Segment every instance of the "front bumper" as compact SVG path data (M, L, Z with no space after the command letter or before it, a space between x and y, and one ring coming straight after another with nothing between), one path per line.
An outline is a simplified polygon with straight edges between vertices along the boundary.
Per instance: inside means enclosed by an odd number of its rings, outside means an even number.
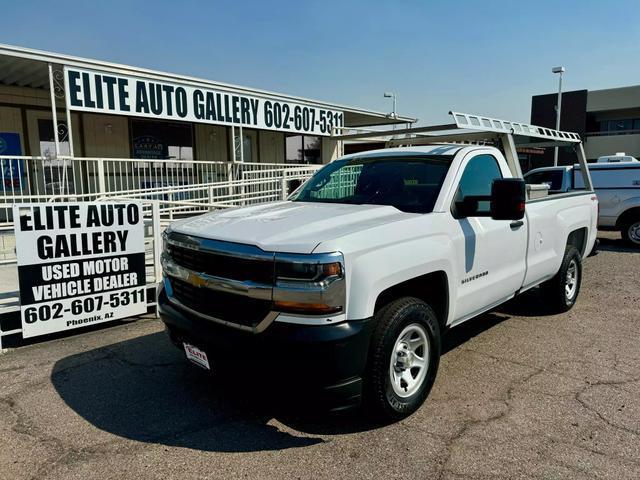
M267 382L276 388L275 392L289 400L300 399L330 410L338 410L360 405L363 379L373 323L372 319L347 321L331 325L313 326L274 322L261 333L251 333L219 325L192 314L170 303L163 289L159 297L159 312L172 341L182 349L182 342L190 343L205 351L210 360L213 372L222 372L240 367L254 378Z

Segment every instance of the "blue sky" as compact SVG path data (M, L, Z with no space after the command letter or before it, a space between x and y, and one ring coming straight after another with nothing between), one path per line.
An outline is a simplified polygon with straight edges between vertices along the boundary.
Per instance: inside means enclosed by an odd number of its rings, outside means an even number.
M391 111L390 100L381 97L386 89L398 93L398 112L428 122L447 120L447 112L452 109L528 122L531 95L557 91L557 79L549 70L556 65L566 66L565 89L599 89L640 83L640 4L639 0L597 1L430 1L253 1L85 1L21 1L3 3L0 42L190 75L382 111Z

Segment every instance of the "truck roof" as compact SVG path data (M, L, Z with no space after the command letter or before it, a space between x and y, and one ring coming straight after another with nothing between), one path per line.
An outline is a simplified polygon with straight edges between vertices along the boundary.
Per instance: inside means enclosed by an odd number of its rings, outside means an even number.
M428 145L405 147L399 147L391 149L388 148L372 150L350 154L339 158L341 159L364 158L379 157L402 156L409 154L442 155L450 156L454 155L463 148L474 147L478 148L481 146L471 145L447 144L442 144L438 145Z

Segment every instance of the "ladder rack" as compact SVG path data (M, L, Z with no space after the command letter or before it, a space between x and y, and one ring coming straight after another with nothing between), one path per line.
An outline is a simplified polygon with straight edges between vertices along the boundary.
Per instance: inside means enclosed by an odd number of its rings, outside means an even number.
M384 141L387 148L391 147L442 144L492 144L501 146L513 175L522 178L516 147L535 147L542 148L566 146L572 146L575 150L587 190L593 190L591 179L581 139L577 133L567 132L519 122L508 121L485 116L450 111L455 123L392 130L364 131L357 133L344 133L344 128L334 132L333 138L337 140L359 140L366 139Z

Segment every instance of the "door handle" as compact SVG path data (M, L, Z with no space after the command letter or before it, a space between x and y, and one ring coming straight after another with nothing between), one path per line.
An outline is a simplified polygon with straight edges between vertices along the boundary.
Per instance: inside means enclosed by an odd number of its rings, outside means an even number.
M520 220L516 221L514 221L510 223L510 228L513 230L517 229L524 225L524 221Z

